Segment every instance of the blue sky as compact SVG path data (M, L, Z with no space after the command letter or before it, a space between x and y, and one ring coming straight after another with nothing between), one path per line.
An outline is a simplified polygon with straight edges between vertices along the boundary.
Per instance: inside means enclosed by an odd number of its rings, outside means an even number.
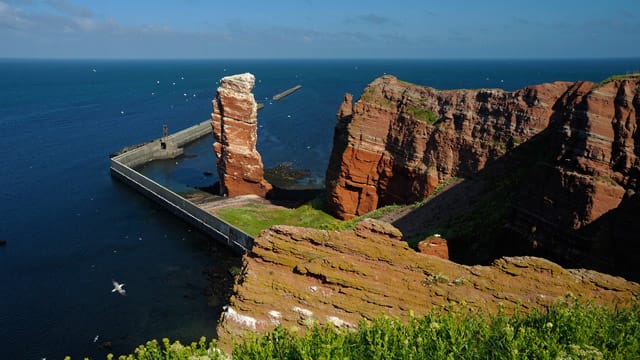
M435 1L379 0L360 1L306 0L155 0L112 0L90 1L64 0L0 0L0 57L39 58L428 58L559 58L640 57L640 0L540 0L534 1L506 0L439 0Z

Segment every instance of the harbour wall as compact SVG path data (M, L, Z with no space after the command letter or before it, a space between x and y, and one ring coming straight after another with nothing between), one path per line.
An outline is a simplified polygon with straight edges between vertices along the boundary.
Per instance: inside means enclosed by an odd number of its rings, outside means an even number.
M183 197L138 172L134 168L148 162L158 159L174 157L182 153L181 146L205 136L211 132L211 125L208 120L199 124L180 131L165 138L158 139L119 154L111 158L110 170L112 175L156 202L193 226L207 234L220 243L225 245L238 254L243 254L251 250L253 243L253 238L239 229L214 216Z

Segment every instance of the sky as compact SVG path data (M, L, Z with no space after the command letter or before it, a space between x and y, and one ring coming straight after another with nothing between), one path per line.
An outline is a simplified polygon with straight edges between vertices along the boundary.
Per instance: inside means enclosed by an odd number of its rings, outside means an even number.
M0 58L54 58L199 59L342 58L449 59L508 58L589 58L640 57L640 0L526 0L374 0L362 1L340 0L93 0L0 0Z

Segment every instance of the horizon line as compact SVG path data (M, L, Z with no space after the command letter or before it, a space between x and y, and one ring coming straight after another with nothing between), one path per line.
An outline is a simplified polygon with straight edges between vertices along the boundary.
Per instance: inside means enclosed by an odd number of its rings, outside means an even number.
M316 57L318 58L304 57L299 58L291 57L275 57L271 58L265 57L252 58L246 57L211 58L203 57L184 58L180 57L176 58L166 57L142 57L138 58L128 57L22 57L0 56L0 60L43 60L58 61L62 60L75 61L87 60L88 61L317 61L321 60L326 61L554 61L571 60L575 61L586 60L640 60L640 56L582 57L497 57L493 58L489 57L453 57L431 58L403 58L399 57L377 58L344 58L338 57L332 58Z

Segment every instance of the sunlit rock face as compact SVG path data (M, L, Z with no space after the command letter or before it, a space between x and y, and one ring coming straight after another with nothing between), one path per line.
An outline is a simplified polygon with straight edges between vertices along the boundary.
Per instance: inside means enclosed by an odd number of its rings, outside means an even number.
M471 309L494 313L501 309L509 313L544 308L571 293L585 301L606 305L631 303L640 289L637 283L588 270L567 270L548 260L534 257L510 257L497 259L489 266L471 266L461 265L435 256L418 253L401 240L402 234L394 227L378 220L367 219L357 224L353 230L339 231L322 230L279 225L263 231L255 240L254 249L243 257L243 272L237 276L233 294L220 320L217 330L219 347L230 349L234 338L247 331L267 332L279 325L289 329L295 326L302 331L315 322L331 324L336 327L349 328L357 327L360 321L385 315L407 321L413 314L420 316L434 309L454 303L465 303Z
M213 102L212 124L214 136L216 141L213 146L216 156L217 169L220 180L220 190L222 195L233 196L252 194L264 197L272 187L264 178L264 170L261 157L256 148L257 138L257 104L252 93L256 78L251 73L245 73L225 77L220 80L220 84Z
M348 94L339 108L332 152L326 178L328 209L339 218L352 218L388 204L408 204L425 199L442 183L453 177L468 179L468 183L481 179L489 184L482 192L486 193L501 187L507 189L490 200L505 210L497 226L506 230L486 235L495 239L464 238L446 238L467 247L480 241L484 244L499 240L511 244L529 242L534 252L573 266L587 266L637 279L640 273L635 265L640 259L640 242L637 235L638 221L625 210L635 206L640 188L640 77L636 75L620 76L599 84L591 82L556 82L530 86L511 92L498 89L481 89L439 90L407 83L387 75L374 80L355 103ZM446 208L432 208L432 213L451 213ZM462 213L449 215L449 220L462 217ZM415 223L425 219L412 218Z
M393 76L385 75L369 84L357 102L352 105L352 96L347 94L339 109L332 154L326 178L326 185L330 209L339 218L350 218L367 213L382 205L410 203L424 199L441 183L451 177L465 177L482 169L488 161L501 157L509 150L526 141L548 126L555 102L571 87L572 83L560 82L532 86L513 92L507 92L500 89L454 90L443 91L400 81Z

